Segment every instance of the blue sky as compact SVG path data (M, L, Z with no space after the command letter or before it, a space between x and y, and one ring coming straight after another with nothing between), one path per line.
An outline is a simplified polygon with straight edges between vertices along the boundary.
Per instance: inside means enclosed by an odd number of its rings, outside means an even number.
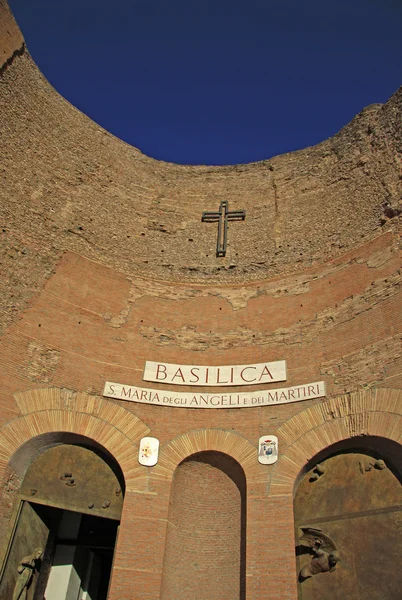
M366 105L387 100L402 83L402 0L181 0L116 0L109 2L102 0L8 0L26 39L29 50L42 71L57 90L73 104L109 131L154 158L184 164L231 164L251 162L315 144L334 134Z

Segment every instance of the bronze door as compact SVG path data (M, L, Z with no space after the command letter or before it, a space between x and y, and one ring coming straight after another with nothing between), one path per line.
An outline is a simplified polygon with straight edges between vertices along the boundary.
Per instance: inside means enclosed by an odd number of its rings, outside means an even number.
M297 489L294 503L299 584L299 600L399 600L402 596L402 571L399 566L402 549L402 491L399 477L390 464L382 461L380 457L360 452L347 451L333 456L320 463L304 475ZM332 550L339 554L340 559L332 569L327 559ZM322 538L313 549L306 540L311 540L311 531L321 532L314 535Z
M106 597L118 525L122 509L124 490L124 482L117 466L108 464L103 458L91 449L76 445L63 444L46 449L31 464L26 473L19 492L18 504L7 536L8 546L0 574L0 600L42 600L47 585L52 577L52 569L65 563L57 562L63 551L71 554L71 567L77 570L81 587L91 591L91 597L102 600ZM63 534L63 520L70 515L77 527L75 535L68 531Z

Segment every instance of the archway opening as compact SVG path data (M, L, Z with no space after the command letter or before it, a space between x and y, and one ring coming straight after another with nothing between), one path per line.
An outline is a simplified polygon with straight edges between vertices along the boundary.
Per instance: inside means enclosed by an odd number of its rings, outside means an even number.
M183 597L196 598L207 598L211 600L245 600L246 538L246 480L244 472L240 464L228 455L213 451L205 451L193 455L184 460L176 469L173 480L169 510L167 535L164 561L161 600L175 600Z
M395 566L395 561L402 551L402 447L391 440L370 436L362 438L353 438L330 447L315 457L304 469L296 489L294 507L297 564L299 584L299 600L340 600L346 597L356 600L398 600L402 586L402 574Z
M64 443L54 445L46 443L26 470L19 492L8 536L8 545L1 575L0 590L0 600L11 598L33 600L66 600L73 597L82 600L106 600L117 534L122 508L124 491L117 463L110 465L99 448L89 448L85 445L75 445ZM22 466L30 452L26 447L14 459L14 467Z

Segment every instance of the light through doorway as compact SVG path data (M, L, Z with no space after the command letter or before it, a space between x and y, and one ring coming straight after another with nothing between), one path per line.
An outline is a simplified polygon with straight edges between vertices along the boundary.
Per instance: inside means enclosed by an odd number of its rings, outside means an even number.
M44 450L29 466L21 486L18 500L10 527L7 552L0 574L0 600L106 600L108 592L124 494L124 483L116 465L108 464L99 453L81 445L61 444Z

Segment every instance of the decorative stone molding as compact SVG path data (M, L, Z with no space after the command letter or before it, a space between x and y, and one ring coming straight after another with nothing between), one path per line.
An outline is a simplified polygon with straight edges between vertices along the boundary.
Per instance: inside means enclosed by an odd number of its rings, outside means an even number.
M253 445L245 438L235 433L218 429L202 429L204 430L190 431L174 439L161 448L158 463L153 470L152 474L154 478L172 479L175 470L180 463L193 454L205 451L214 451L221 452L228 455L236 460L240 464L244 471L248 482L252 481L256 483L266 481L267 477L266 471L262 468L257 459L257 447Z
M402 390L392 389L374 389L337 397L304 410L285 422L276 432L281 444L282 451L278 462L271 473L270 494L276 496L293 495L294 486L301 471L312 458L327 447L347 439L363 436L376 436L386 438L402 444Z
M125 478L126 489L130 490L135 479L142 476L144 468L139 465L137 459L138 449L132 447L151 430L138 417L116 404L106 399L84 393L76 393L56 388L45 388L14 394L17 404L21 412L20 416L7 423L0 431L0 467L7 467L15 454L23 445L38 436L59 432L71 433L91 439L106 449L118 462Z

